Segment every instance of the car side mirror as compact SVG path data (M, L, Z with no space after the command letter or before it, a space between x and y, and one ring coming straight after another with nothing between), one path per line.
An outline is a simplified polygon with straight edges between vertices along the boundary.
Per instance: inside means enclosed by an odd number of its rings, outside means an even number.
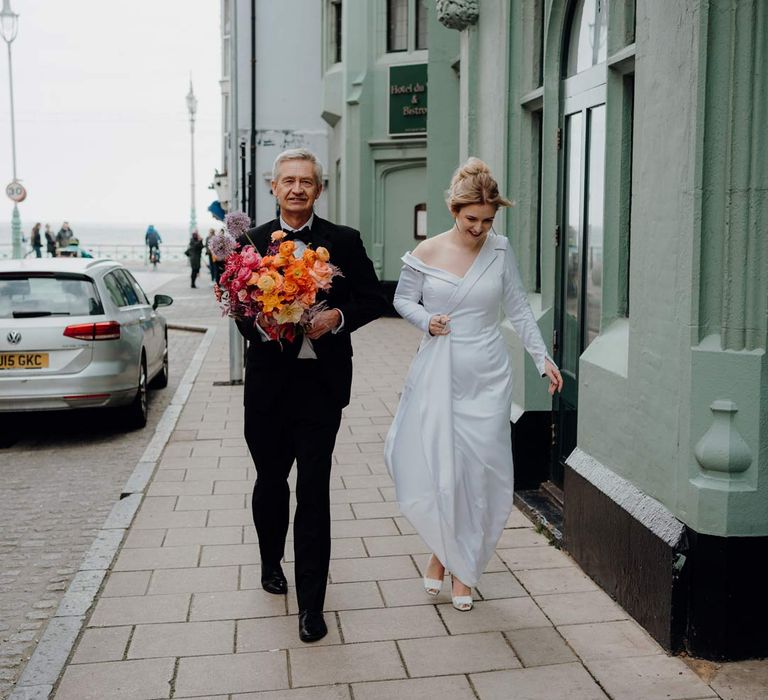
M155 294L153 304L152 306L154 310L162 306L170 306L173 302L173 298L167 295L161 294Z

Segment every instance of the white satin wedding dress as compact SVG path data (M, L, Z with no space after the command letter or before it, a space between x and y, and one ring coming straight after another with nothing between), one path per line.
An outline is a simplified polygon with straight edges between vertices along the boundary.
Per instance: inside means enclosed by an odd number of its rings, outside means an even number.
M407 252L394 299L396 311L426 333L408 372L398 409L385 442L385 461L394 481L400 509L439 560L465 584L474 587L493 553L513 505L513 471L510 430L512 378L506 346L500 331L500 307L509 319L542 375L548 356L519 275L514 255L505 237L489 233L477 257L463 278L429 265ZM450 335L432 337L427 332L429 320L435 314L450 315Z

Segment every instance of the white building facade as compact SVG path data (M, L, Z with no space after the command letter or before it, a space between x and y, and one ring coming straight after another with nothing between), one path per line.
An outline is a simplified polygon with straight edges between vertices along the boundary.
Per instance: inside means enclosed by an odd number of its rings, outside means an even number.
M224 211L247 211L257 224L272 219L276 212L270 184L274 159L284 149L301 147L308 148L317 155L326 170L328 161L328 127L321 117L322 89L320 66L321 44L321 4L304 0L221 0L222 76L221 80L222 110L221 166L213 182ZM328 209L325 196L316 203L317 215L326 216ZM255 58L255 76L252 71L252 57ZM256 194L251 202L251 190Z

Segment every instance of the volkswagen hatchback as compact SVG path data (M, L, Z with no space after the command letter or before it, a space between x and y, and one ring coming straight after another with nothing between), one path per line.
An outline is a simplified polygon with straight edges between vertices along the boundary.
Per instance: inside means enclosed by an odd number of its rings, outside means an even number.
M115 261L73 258L29 259L0 261L0 412L38 411L93 407L121 407L127 428L144 427L147 419L147 387L151 384L161 389L168 383L168 351L166 321L155 309L173 303L170 297L158 293L152 303L126 267Z

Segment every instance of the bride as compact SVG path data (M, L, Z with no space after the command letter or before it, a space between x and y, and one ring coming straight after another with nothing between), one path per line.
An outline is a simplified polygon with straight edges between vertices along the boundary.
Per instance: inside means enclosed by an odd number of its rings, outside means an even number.
M562 376L546 353L546 347L527 300L512 251L506 238L490 232L498 207L512 205L500 192L486 164L472 157L453 175L446 202L456 223L451 229L422 242L410 253L406 253L394 300L396 311L426 333L405 381L401 401L385 442L385 460L395 483L399 507L432 551L425 571L424 586L427 594L438 595L447 568L452 576L452 605L463 612L472 608L471 592L492 555L513 505L513 470L510 431L512 380L506 346L500 331L500 308L511 322L542 375L549 377L549 394L562 389Z

